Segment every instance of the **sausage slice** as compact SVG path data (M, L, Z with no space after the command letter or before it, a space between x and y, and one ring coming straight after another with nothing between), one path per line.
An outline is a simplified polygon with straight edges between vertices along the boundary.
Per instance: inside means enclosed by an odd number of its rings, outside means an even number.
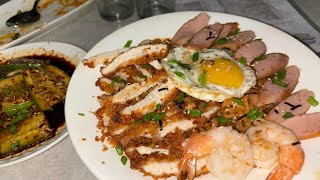
M255 59L262 55L266 53L267 49L265 43L260 40L255 40L246 44L238 49L235 54L235 59L239 59L242 57L246 59L247 64L251 64Z
M295 133L299 140L301 140L313 138L319 136L320 136L320 112L316 112L318 113L305 114L293 117L282 122L281 125L290 129Z
M270 77L280 70L285 68L287 65L289 61L289 57L287 55L280 53L270 53L272 54L267 54L267 55L266 59L259 61L255 61L252 66L256 71L257 80L258 79L263 79L269 77Z
M187 43L196 33L208 25L210 18L207 13L200 13L199 15L185 23L181 28L177 31L172 39L172 43L176 45L183 45Z
M279 123L280 123L286 120L286 117L284 117L286 113L290 113L295 116L303 114L307 112L311 105L307 100L309 96L314 96L313 92L306 89L303 89L291 95L286 99L273 108L266 116L265 119Z
M256 36L254 32L250 30L246 31L243 31L236 34L232 36L229 37L231 38L222 39L218 39L214 44L213 48L221 49L224 48L230 49L234 51L235 51L240 47L253 40Z
M287 84L287 87L283 87L277 84L273 83L271 79L266 81L265 82L262 87L262 91L259 93L258 98L257 106L260 106L273 103L278 103L282 101L288 97L292 92L296 86L297 85L300 74L299 68L297 66L293 65L285 68L286 71L286 75L283 81L283 82Z
M222 25L219 23L215 23L215 24L207 26L198 32L186 45L188 47L190 47L194 49L199 50L203 49L208 48L214 43L218 36L222 28Z

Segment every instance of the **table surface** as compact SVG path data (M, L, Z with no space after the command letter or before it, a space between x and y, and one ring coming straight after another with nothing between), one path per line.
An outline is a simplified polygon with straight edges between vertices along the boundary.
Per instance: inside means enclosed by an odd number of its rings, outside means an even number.
M176 0L176 11L207 11L222 12L244 16L258 20L272 25L297 37L313 50L320 53L320 34L310 25L305 20L287 1L279 0L222 0ZM92 180L96 178L87 168L78 156L72 145L70 138L68 137L47 151L33 158L18 164L8 167L0 168L0 180L10 179L14 180L27 179L64 179L68 180L79 179ZM100 18L95 3L80 11L80 14L61 25L42 34L27 42L54 41L69 43L88 51L97 43L106 36L116 30L126 25L139 20L136 13L128 19L121 22L109 22ZM1 5L5 0L0 0Z

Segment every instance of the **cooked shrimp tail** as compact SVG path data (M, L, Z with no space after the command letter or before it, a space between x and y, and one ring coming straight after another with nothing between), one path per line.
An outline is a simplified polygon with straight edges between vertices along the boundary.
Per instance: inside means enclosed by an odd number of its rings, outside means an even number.
M192 180L195 176L196 171L195 158L192 154L188 153L186 154L185 154L183 158L180 162L178 166L179 172L179 173L177 177L178 180L186 180L184 179Z
M304 162L304 153L300 145L293 145L289 144L287 145L281 145L279 151L279 163L272 171L267 178L267 180L280 180L278 179L285 180L289 179L288 180L292 179L293 176L299 173L301 169Z
M183 157L179 163L178 167L179 171L178 178L180 180L184 179L188 179L190 180L194 178L196 174L196 159L207 155L212 151L213 147L213 143L211 139L208 135L204 133L200 133L189 140L185 147L186 148Z

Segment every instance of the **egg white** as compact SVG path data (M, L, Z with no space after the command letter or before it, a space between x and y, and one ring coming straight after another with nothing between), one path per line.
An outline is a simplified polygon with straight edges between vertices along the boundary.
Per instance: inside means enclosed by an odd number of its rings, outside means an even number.
M207 49L199 52L199 57L197 61L193 62L192 59L193 54L198 51L192 49L181 47L176 47L170 52L166 58L162 59L162 64L168 75L173 81L180 90L195 98L207 101L212 101L221 102L228 98L235 97L239 98L243 96L248 90L256 84L256 78L255 71L251 68L241 64L233 59L229 54L224 51L216 49ZM198 78L203 71L201 68L201 64L206 61L212 61L216 59L221 59L221 58L230 60L236 63L240 68L243 74L244 80L239 88L228 87L220 85L208 83L208 82L204 85L200 85ZM169 62L174 59L180 63L187 64L190 68L189 70L178 65ZM173 72L178 71L184 74L185 78L181 78Z

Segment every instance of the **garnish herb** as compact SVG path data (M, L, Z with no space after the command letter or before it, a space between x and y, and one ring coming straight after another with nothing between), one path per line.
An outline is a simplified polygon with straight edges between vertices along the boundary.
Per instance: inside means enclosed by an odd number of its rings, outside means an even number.
M18 9L17 14L21 14L22 12L23 11L19 10Z
M16 33L10 38L13 40L15 40L19 38L20 37L20 33Z
M190 110L190 113L192 117L196 117L201 115L203 113L198 109L194 109Z
M123 155L123 151L122 146L118 144L115 148L118 155L121 156Z
M141 67L143 69L145 69L149 66L146 64L142 64Z
M179 103L183 102L185 97L185 93L181 91L180 90L177 101Z
M283 81L286 76L286 70L282 69L284 70L279 70L281 71L277 72L277 76L276 74L278 80L281 81Z
M140 74L140 78L146 79L147 77L147 76L142 74L141 76Z
M138 121L136 121L132 124L136 125L144 122L154 121L157 122L161 120L162 120L166 113L164 112L159 113L151 112L152 113L148 113L144 115L143 114L143 119Z
M316 106L320 103L312 96L309 96L307 100L312 106Z
M181 67L182 68L187 70L191 70L191 67L187 64L181 63L174 59L170 59L169 61L168 59L168 63L172 65L176 65Z
M284 82L274 78L273 80L272 78L272 83L276 84L282 87L287 87L287 84Z
M290 118L294 116L291 112L287 112L282 116L285 120L286 119Z
M3 120L0 120L0 126L3 126L4 122Z
M79 116L85 116L85 114L83 113L78 113Z
M132 40L128 40L124 46L124 48L129 48L131 46L132 42Z
M114 80L113 80L110 85L112 88L115 84L116 83L121 83L125 81L119 76L116 76Z
M248 113L247 115L250 121L252 121L256 119L256 118L263 117L264 113L260 111L258 107L254 107L256 108L251 109Z
M27 102L23 102L19 104L14 105L7 107L4 108L4 113L5 111L6 115L10 117L20 112L21 111L26 110L32 106L33 104L33 102L31 101L25 101Z
M241 30L239 28L237 29L236 30L229 33L228 36L232 36L236 34Z
M127 161L127 157L126 156L122 156L121 159L122 164L125 165Z
M17 130L17 129L16 125L12 125L9 127L9 131L13 134L15 134Z
M242 57L241 58L240 56L239 61L242 65L246 65L247 63L246 58Z
M266 59L267 55L265 54L263 54L256 58L257 61L260 61Z
M230 122L230 120L222 116L218 116L215 118L219 121L217 122L224 124Z
M228 40L227 38L226 38L221 38L217 40L216 43L220 45L224 44L229 41Z
M30 115L29 111L25 110L21 111L12 121L11 119L10 125L13 125L23 120L29 116L30 116Z
M20 144L20 142L19 141L15 141L11 146L11 149L14 150L18 149L18 148Z
M200 75L198 79L200 86L205 86L206 84L206 73L208 72L204 71L200 74Z
M182 72L176 71L173 72L179 77L183 79L185 79L185 76Z
M205 109L208 105L207 101L206 103L205 101L202 105L202 109Z
M233 97L233 99L232 97L233 102L237 103L239 105L244 106L244 103L241 99Z
M156 110L160 110L161 108L161 104L157 103L159 104L156 104Z
M199 58L199 52L197 52L193 54L192 57L192 61L194 62L198 60Z

